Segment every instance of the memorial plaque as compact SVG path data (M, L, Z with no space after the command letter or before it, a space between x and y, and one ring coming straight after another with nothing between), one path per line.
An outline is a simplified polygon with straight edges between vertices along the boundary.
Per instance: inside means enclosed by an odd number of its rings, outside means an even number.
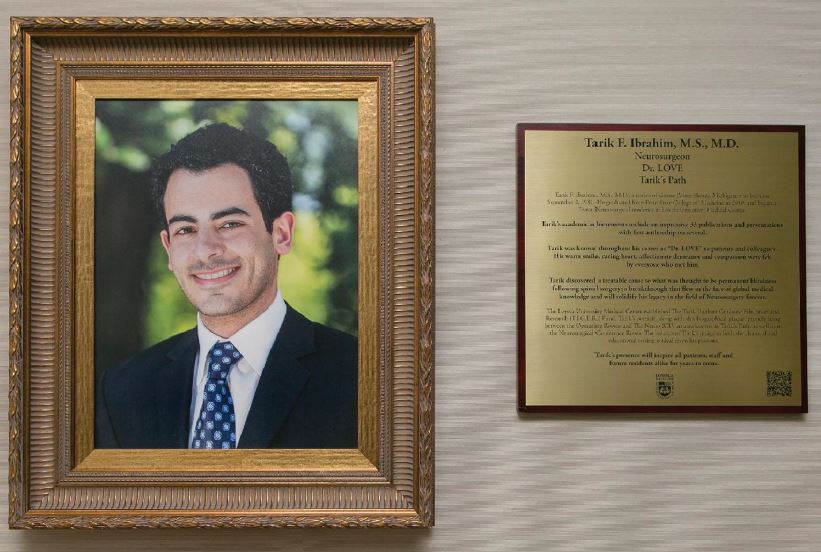
M518 404L520 411L807 412L804 199L804 126L529 124L517 127L518 181Z

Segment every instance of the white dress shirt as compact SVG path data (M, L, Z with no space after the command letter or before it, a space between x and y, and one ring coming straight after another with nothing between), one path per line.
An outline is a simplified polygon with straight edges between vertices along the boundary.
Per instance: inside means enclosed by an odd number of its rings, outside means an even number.
M237 442L239 443L258 384L269 354L284 320L287 306L278 290L275 299L262 314L227 339L210 332L197 314L197 327L199 343L199 350L195 363L190 412L189 449L193 439L195 427L201 410L207 379L206 359L209 351L217 341L230 341L242 355L241 359L230 371L227 379L234 406Z

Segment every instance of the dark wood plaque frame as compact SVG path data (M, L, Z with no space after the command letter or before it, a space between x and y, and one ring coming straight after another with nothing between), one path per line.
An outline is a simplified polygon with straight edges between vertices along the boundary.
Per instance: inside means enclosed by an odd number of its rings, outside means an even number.
M780 125L658 124L531 123L518 123L516 129L517 181L517 406L519 411L525 413L730 413L808 413L807 364L806 266L805 181L805 127L801 125ZM525 280L524 205L524 161L524 137L527 130L577 131L581 130L600 131L717 131L740 132L783 132L796 133L798 137L799 215L800 327L802 396L800 406L774 406L752 405L728 406L724 405L670 406L624 405L530 405L526 404L525 314L524 310L525 302L524 286Z

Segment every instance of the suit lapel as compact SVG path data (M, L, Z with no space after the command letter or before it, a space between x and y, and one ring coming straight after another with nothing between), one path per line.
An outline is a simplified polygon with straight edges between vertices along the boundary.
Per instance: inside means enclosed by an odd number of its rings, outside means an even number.
M288 305L285 318L267 360L259 381L249 413L239 441L238 448L267 448L287 417L311 374L302 366L298 359L313 351L313 325L305 318Z
M188 438L190 426L190 409L194 364L198 350L198 342L195 328L183 335L178 344L167 353L169 361L159 372L155 382L157 422L158 427L157 440L161 442L156 448L188 448Z

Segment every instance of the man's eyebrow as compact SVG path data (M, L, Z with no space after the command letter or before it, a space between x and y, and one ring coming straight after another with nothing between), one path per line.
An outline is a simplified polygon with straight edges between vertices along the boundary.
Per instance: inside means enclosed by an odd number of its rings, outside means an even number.
M168 226L176 222L183 222L196 223L197 221L195 218L189 215L175 215L168 220Z
M237 207L230 207L213 213L210 217L211 220L216 220L233 215L241 215L250 216L250 214L244 209ZM168 220L168 224L170 225L176 222L187 222L196 224L198 220L194 217L189 215L175 215Z
M210 216L211 220L215 220L229 216L234 215L240 215L251 216L248 212L241 208L237 207L231 207L214 213Z

